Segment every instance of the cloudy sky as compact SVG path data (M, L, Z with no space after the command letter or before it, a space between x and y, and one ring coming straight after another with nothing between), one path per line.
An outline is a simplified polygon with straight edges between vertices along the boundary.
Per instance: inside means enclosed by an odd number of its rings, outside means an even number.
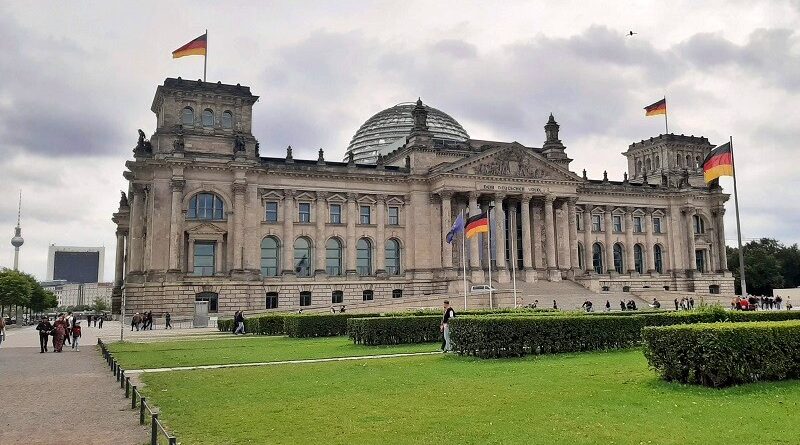
M540 147L547 114L554 112L576 173L585 168L596 179L607 169L611 179L620 179L627 166L622 153L630 143L664 132L662 118L644 118L643 107L667 95L671 132L706 136L714 143L723 143L732 134L736 151L744 238L773 237L788 243L800 242L800 181L797 173L800 154L800 1L552 2L281 1L277 2L146 1L46 2L20 0L0 3L0 227L10 240L15 222L18 190L23 191L23 246L20 267L44 279L48 244L106 247L106 279L113 279L114 228L110 219L118 204L119 190L127 188L121 174L136 140L136 129L153 132L156 118L149 110L156 86L166 77L201 78L203 57L171 59L170 51L209 30L208 80L248 85L261 97L254 110L254 132L265 155L283 155L286 145L295 146L295 157L316 158L316 150L324 147L328 158L340 159L355 130L371 115L396 103L421 98L457 119L474 138L513 141ZM0 242L0 266L11 266L14 253L8 240ZM736 244L732 200L726 217L728 244ZM721 183L730 192L733 183L726 177Z

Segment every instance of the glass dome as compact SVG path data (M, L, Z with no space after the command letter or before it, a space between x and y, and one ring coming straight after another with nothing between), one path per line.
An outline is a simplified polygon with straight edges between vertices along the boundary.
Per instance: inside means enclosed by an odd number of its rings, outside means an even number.
M376 114L367 120L358 130L353 137L346 152L344 161L348 161L348 157L351 151L356 163L375 163L379 154L385 155L402 146L413 127L412 111L415 105L412 101L395 105ZM462 126L454 119L445 113L432 107L425 105L427 112L427 124L435 139L443 141L462 142L468 140L469 136Z

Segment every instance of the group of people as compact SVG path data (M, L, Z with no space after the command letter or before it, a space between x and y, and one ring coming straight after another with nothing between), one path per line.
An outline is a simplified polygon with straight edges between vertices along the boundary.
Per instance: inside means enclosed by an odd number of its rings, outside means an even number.
M750 295L745 298L738 296L731 300L731 309L738 310L752 311L760 308L762 310L781 310L783 306L783 298L779 296L772 297L766 296L756 296ZM787 299L785 307L787 310L791 310L793 306L790 299Z
M636 303L633 299L631 299L626 302L622 300L620 300L620 307L621 311L633 311L638 310Z
M102 328L104 320L103 316L99 315L87 315L87 326L90 327L94 326L95 327Z
M71 348L79 353L79 340L81 336L81 330L80 321L74 316L71 311L66 314L59 313L55 320L52 324L47 316L42 317L36 328L39 332L40 342L40 353L49 352L48 345L52 336L53 352L61 353L65 342L71 344Z
M154 326L153 321L153 315L152 311L148 311L141 314L137 312L131 319L131 331L136 330L136 331L143 330L152 330ZM172 329L171 320L171 315L169 312L165 312L164 315L165 324L164 329Z
M338 311L340 313L344 313L346 312L346 308L343 304ZM330 312L334 314L337 313L337 309L333 306L330 307Z
M674 300L675 311L682 310L690 310L694 309L695 303L693 297L682 297L679 301L676 297Z

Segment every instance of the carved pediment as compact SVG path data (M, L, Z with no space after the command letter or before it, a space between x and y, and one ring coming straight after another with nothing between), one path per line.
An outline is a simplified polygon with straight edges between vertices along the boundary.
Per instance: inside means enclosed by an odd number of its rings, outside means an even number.
M448 168L443 168L442 172L474 175L481 176L495 176L525 179L559 180L576 181L580 179L577 175L560 166L553 163L531 149L522 146L513 145L504 147L497 147L455 163Z
M218 235L225 234L226 231L214 224L210 223L202 223L188 230L187 232L194 235Z

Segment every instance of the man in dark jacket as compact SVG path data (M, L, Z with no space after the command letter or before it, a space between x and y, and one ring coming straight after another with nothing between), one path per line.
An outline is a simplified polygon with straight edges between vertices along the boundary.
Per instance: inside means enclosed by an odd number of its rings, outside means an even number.
M454 310L451 306L450 308L449 300L445 300L443 304L444 309L444 313L440 327L441 331L443 334L443 339L442 352L449 352L453 349L450 340L449 321L456 316Z
M37 324L36 330L39 331L40 343L40 353L44 353L48 351L48 344L50 333L53 328L47 317L42 317L41 321Z

